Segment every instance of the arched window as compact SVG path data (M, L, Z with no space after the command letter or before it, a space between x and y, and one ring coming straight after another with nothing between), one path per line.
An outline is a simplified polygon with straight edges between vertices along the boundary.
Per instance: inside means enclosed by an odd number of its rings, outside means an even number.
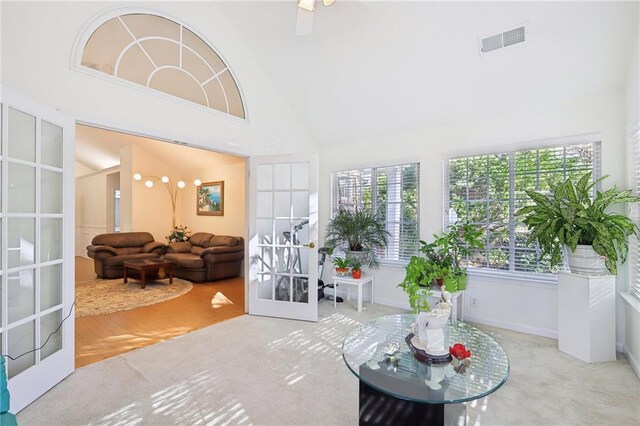
M227 66L216 52L204 40L182 25L167 18L145 13L132 13L117 16L103 23L89 37L82 52L81 65L85 67L193 102L244 119L245 111L242 99L237 85Z

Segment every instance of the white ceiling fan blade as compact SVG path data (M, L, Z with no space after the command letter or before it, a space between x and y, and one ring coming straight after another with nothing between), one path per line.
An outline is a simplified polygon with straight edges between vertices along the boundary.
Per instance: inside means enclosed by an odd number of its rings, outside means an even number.
M300 0L298 3L298 7L307 10L311 12L314 12L315 8L315 0Z
M325 6L329 6L334 3L335 0L323 0L324 7Z
M310 34L312 30L313 23L314 13L308 10L299 7L298 9L295 34L301 36Z

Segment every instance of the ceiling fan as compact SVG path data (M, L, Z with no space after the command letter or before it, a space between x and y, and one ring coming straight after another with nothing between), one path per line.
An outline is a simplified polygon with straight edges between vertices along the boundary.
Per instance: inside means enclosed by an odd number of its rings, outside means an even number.
M312 29L315 7L316 0L299 0L298 5L298 11L296 25L296 35L309 35ZM329 6L334 3L335 0L322 0L323 6Z

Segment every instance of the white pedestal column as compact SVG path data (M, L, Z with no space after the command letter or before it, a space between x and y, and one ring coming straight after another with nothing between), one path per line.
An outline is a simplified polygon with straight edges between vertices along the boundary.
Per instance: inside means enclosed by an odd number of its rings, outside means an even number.
M558 281L558 348L562 351L588 363L612 361L616 361L615 320L615 276L591 276L559 272Z

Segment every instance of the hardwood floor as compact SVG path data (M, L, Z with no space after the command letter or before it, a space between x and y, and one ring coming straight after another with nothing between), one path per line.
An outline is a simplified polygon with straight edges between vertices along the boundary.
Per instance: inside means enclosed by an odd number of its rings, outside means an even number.
M184 295L168 301L127 311L77 318L75 333L76 338L75 359L76 369L128 351L156 343L244 314L244 277L230 279L200 284L194 283L193 289ZM76 256L76 282L96 279L92 260Z

